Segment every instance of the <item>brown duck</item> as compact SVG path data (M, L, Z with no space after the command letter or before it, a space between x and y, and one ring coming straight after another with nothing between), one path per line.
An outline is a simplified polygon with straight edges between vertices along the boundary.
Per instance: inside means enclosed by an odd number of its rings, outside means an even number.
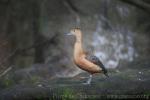
M90 74L90 76L86 83L83 84L90 84L92 79L92 75L96 73L104 73L104 75L108 77L107 71L104 66L101 62L96 56L92 55L90 55L83 50L82 43L82 33L80 29L78 28L73 28L75 29L71 29L70 33L67 33L67 35L73 35L77 38L76 39L74 46L74 54L73 52L74 63L80 68L85 71L89 72Z

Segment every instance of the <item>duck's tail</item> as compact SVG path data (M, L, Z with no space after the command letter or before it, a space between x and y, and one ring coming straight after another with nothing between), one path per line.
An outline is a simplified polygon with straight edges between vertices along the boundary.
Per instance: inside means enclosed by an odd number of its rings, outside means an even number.
M109 77L108 72L104 65L103 65L100 61L98 65L102 68L102 70L103 74L107 77Z

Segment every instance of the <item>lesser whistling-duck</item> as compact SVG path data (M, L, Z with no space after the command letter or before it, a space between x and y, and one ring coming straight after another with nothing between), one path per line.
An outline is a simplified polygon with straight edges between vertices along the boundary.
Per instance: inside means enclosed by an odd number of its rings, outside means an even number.
M73 28L75 29L71 29L70 33L67 33L67 35L73 35L77 38L76 39L74 46L74 54L73 52L74 63L80 68L85 71L89 72L90 74L90 76L86 83L83 84L90 84L92 79L92 75L96 73L104 73L104 75L108 77L107 71L102 63L98 58L99 57L93 56L95 55L90 55L83 50L82 43L82 33L80 29L81 28Z

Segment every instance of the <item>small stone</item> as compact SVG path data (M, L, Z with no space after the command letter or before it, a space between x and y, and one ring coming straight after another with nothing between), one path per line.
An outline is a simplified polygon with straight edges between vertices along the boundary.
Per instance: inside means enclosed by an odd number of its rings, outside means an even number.
M139 74L142 74L142 72L139 72Z
M42 85L40 84L38 84L38 87L42 87Z
M141 80L140 77L138 80L142 81Z

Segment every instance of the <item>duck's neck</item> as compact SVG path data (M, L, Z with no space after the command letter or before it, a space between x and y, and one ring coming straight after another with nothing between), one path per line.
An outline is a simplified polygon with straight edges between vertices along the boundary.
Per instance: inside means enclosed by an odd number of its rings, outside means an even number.
M74 57L76 58L82 55L83 53L82 40L82 34L80 33L76 35L76 41L74 47Z

